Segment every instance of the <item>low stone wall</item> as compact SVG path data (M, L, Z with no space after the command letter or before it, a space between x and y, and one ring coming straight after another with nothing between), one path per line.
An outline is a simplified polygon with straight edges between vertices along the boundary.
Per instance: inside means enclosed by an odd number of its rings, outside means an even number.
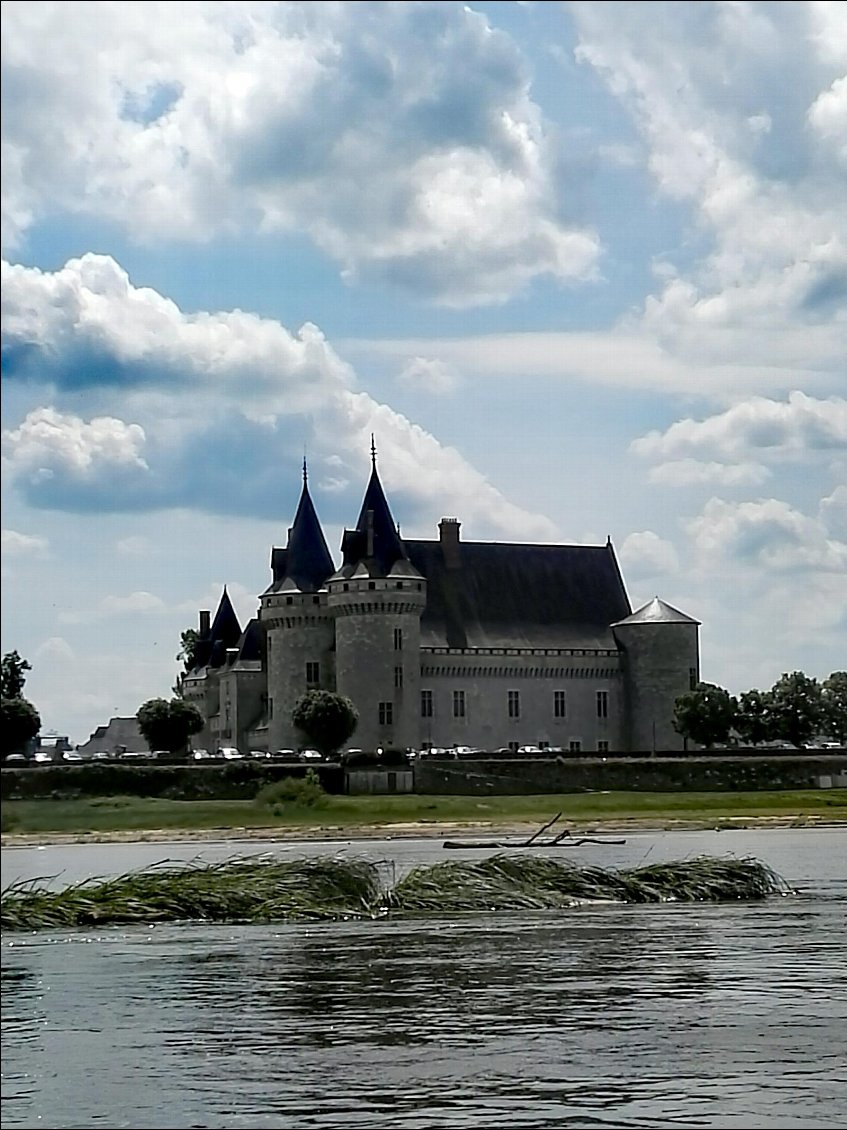
M410 793L414 790L414 777L411 768L401 769L355 768L346 771L346 792L352 795L371 794Z
M761 757L717 757L641 758L608 760L579 758L461 760L451 759L420 758L414 764L416 793L435 795L505 795L559 793L594 791L698 792L784 790L812 788L847 787L847 756L847 752L830 755Z

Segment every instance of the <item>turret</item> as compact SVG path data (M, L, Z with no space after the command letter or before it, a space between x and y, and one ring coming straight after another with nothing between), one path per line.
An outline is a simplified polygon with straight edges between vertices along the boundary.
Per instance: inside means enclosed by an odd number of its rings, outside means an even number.
M268 749L296 748L301 738L291 723L291 712L297 700L309 689L335 689L333 617L327 606L326 580L335 570L309 491L307 466L304 458L302 490L293 524L289 530L286 548L273 548L271 556L272 582L260 599L260 619L266 633Z
M372 470L356 527L344 532L342 543L343 565L328 581L328 605L335 619L336 665L336 690L352 699L360 713L355 743L365 749L418 746L420 702L420 618L426 602L426 583L410 561L388 505L376 468L376 453L372 443Z
M625 698L625 740L629 751L647 753L659 750L683 750L683 738L673 727L675 700L699 682L699 622L656 597L629 616L611 625L623 655Z

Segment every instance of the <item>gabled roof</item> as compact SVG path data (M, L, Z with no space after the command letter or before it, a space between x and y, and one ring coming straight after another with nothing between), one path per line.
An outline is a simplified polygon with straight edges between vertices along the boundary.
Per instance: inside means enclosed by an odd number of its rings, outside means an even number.
M339 574L347 576L363 561L368 561L368 573L373 576L387 576L396 562L408 556L392 516L377 472L375 454L373 453L372 471L355 529L344 531L342 546L344 561ZM372 545L368 545L372 531Z
M555 647L616 648L609 625L630 614L630 606L612 546L578 546L461 542L457 562L448 567L440 541L407 540L405 545L410 561L427 580L427 601L421 622L421 642L424 646L475 647Z
M655 596L653 600L647 603L625 618L616 622L613 626L645 623L682 623L697 624L701 623Z
M317 592L335 569L326 541L309 492L306 464L304 459L302 490L293 524L289 532L286 549L276 548L272 550L271 563L273 582L267 591L278 591L284 580L293 581L296 589L302 592Z

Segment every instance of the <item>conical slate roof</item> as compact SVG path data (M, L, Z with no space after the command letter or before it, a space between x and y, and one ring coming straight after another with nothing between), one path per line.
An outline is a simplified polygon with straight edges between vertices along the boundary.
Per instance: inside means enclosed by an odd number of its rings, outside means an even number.
M324 535L309 492L307 469L304 459L303 472L303 486L293 524L289 532L287 547L283 549L273 548L271 562L273 581L269 591L278 591L282 585L288 583L289 588L303 592L317 592L335 569Z
M647 603L627 617L614 623L613 627L625 625L645 623L680 623L697 624L701 623L655 596L653 600Z
M372 450L372 470L355 530L345 530L342 543L344 558L343 574L349 573L351 568L364 561L370 562L370 575L388 576L395 562L408 557L389 508L377 471L375 454ZM372 545L368 544L372 530Z
M227 648L236 647L239 643L242 633L240 625L225 586L214 618L211 624L208 634L200 639L195 650L195 670L207 666L219 667L225 662Z

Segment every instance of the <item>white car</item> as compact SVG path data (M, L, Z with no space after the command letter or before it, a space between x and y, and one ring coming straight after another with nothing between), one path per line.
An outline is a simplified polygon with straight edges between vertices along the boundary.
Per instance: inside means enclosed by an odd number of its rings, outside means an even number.
M243 759L243 755L236 747L221 747L218 751L218 756L222 757L225 759L230 760Z

